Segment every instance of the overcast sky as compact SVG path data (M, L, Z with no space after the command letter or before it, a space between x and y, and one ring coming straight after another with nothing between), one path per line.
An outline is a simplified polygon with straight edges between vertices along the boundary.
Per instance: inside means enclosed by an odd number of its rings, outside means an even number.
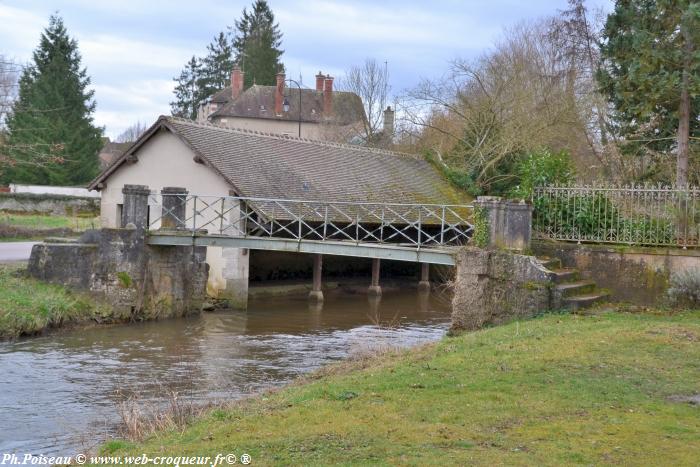
M51 14L57 11L63 18L70 34L78 40L81 53L96 92L96 123L106 127L107 134L113 137L137 121L151 123L160 115L169 113L174 78L191 55L201 56L213 36L231 24L252 1L174 0L63 0L43 1L0 0L0 53L23 62L28 61ZM387 62L393 94L412 87L423 77L436 77L447 71L450 60L457 57L472 58L487 50L503 29L522 20L533 19L555 13L566 6L566 0L435 0L429 1L269 0L283 33L283 61L290 76L302 76L305 85L313 86L314 76L319 70L338 77L352 64L359 64L368 56ZM609 0L589 0L589 6L611 9Z

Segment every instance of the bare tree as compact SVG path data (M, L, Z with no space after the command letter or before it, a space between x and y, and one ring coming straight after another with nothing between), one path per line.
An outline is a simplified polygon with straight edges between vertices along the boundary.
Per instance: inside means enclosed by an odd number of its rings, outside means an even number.
M389 97L388 72L386 64L382 65L373 58L367 58L362 65L351 67L339 81L339 89L357 94L361 98L366 116L361 132L361 136L368 145L376 145L382 132L384 115Z
M522 24L508 31L491 52L474 61L454 60L448 73L439 80L424 80L402 99L400 111L419 134L421 148L432 150L443 163L471 174L478 186L485 189L514 175L496 168L517 156L544 147L559 148L573 139L582 137L580 124L574 103L568 94L566 71L556 59L557 51L547 36L548 28L544 22Z
M0 130L4 128L5 124L5 120L12 107L18 93L18 81L21 68L15 61L3 55L0 55Z
M124 143L131 142L135 141L150 127L145 123L138 121L129 127L120 134L115 138L115 142Z

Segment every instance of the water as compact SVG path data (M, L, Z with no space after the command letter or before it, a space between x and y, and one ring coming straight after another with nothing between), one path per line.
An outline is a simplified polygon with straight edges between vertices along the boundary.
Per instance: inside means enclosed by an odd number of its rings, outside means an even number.
M251 301L248 312L220 311L191 318L118 326L98 327L59 333L44 337L0 344L0 453L14 452L19 454L70 455L92 447L114 433L119 421L117 406L126 394L137 394L145 404L161 404L167 399L166 392L171 389L198 402L221 401L245 396L269 387L281 385L324 364L343 359L353 352L375 346L410 346L439 339L449 326L449 313L446 301L410 292L386 295L378 301L362 295L328 297L322 308L308 304L305 299L284 299Z

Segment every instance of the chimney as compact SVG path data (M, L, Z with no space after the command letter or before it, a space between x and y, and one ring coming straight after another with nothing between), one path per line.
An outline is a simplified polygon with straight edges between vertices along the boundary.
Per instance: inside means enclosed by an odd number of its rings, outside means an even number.
M333 80L334 78L329 75L327 75L324 82L323 97L323 110L324 114L329 115L332 113L333 107Z
M244 74L238 65L236 65L233 70L231 77L231 81L232 95L233 99L237 99L243 90L244 84Z
M316 91L322 92L324 89L325 76L323 75L321 71L319 71L319 72L316 76Z
M385 137L390 138L394 135L394 129L395 111L389 105L383 112L384 121L383 119L383 129Z
M275 115L281 115L283 108L282 109L284 96L285 79L285 75L282 71L276 75L275 107Z

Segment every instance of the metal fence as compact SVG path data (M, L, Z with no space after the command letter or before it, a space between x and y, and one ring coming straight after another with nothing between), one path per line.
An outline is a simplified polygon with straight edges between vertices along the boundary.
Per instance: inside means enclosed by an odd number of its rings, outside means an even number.
M224 197L181 194L151 194L149 200L149 230L174 227L200 234L246 237L271 237L323 241L349 241L357 243L392 243L418 247L467 244L474 230L470 220L473 213L472 205L451 205L333 202L239 197Z
M679 189L672 187L656 186L603 187L597 186L535 187L532 199L534 208L533 219L533 234L535 238L580 242L624 244L646 246L660 246L697 247L699 242L700 200L700 190L696 188Z

